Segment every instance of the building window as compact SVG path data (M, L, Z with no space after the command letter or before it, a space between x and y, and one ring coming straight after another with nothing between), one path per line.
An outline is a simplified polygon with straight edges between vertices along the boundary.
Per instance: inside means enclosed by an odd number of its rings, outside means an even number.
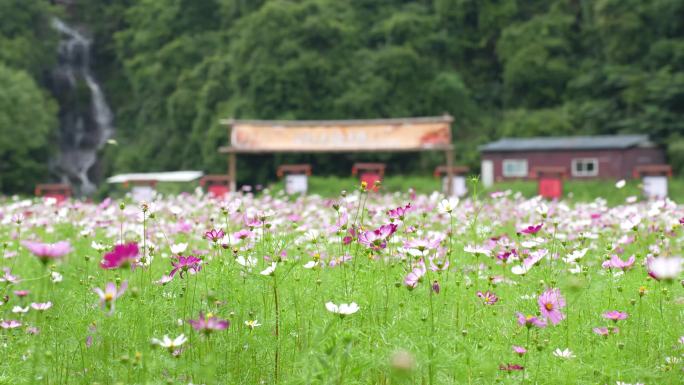
M503 162L503 177L527 177L528 173L528 163L526 159L504 159Z
M598 167L599 163L597 158L583 158L581 159L573 159L571 168L572 176L581 177L590 177L598 175Z

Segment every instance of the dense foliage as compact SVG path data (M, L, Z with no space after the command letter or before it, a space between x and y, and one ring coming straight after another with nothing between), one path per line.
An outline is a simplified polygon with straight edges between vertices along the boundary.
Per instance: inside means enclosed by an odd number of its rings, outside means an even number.
M684 144L684 0L419 0L290 0L133 0L79 1L64 10L69 22L86 24L95 36L96 70L116 113L119 147L108 147L106 157L110 171L153 170L196 168L211 172L225 171L225 162L216 149L227 142L225 127L219 125L219 118L306 119L392 117L451 114L455 117L454 132L460 162L477 166L477 144L503 136L615 133L646 133L671 148L672 160L681 171L684 160L677 152ZM30 72L39 83L51 56L49 40L45 36L47 14L58 11L37 1L22 9L23 0L3 0L0 11L0 62ZM376 159L392 160L394 171L425 171L441 159L425 153L416 161L415 155L372 155ZM300 155L289 159L315 161L316 172L346 174L350 160L343 155ZM240 165L252 171L239 173L254 182L273 176L273 165L280 157L254 158Z

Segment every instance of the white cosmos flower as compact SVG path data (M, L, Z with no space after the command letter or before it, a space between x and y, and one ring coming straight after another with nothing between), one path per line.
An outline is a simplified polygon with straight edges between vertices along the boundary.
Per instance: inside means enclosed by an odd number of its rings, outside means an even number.
M257 259L253 257L249 257L245 258L245 257L241 255L236 258L236 262L240 265L244 267L250 268L255 267L257 263Z
M107 249L107 245L106 247L104 244L94 241L91 242L91 247L95 250L99 252L101 252Z
M553 353L554 356L565 359L569 359L574 358L576 357L572 351L571 352L569 348L562 350L558 347Z
M459 203L459 199L456 197L452 197L447 199L443 199L438 205L438 210L440 213L444 213L451 214L455 209Z
M616 188L621 189L626 186L626 181L624 179L620 179L622 180L617 181L615 185Z
M470 245L466 245L465 247L464 245L464 251L473 254L482 254L486 256L490 256L492 251L481 246Z
M312 269L317 266L317 263L314 261L310 261L303 265L304 268L308 269Z
M349 315L355 313L360 309L358 305L354 302L349 304L343 303L338 306L332 302L327 302L325 305L327 310L333 313L338 314L342 316Z
M51 276L52 282L57 283L62 282L63 278L63 277L59 272L53 271L51 274Z
M151 343L167 349L172 350L184 344L188 339L182 334L172 340L166 335L163 336L162 340L155 338L152 339Z
M27 306L24 308L23 308L20 306L14 306L12 309L12 313L25 313L29 311L29 306Z
M257 327L261 326L261 325L258 320L247 320L249 321L244 321L244 323L248 328L253 330L254 329Z
M169 275L164 275L157 281L155 281L156 284L163 285L167 284L167 283L172 281L173 279L174 278Z
M277 262L272 262L272 264L268 267L262 271L261 270L260 274L265 276L269 276L273 275L277 266Z
M648 263L648 267L649 271L655 278L667 280L676 279L682 272L682 266L684 259L677 257L657 257L652 259Z
M187 249L188 245L188 243L177 243L179 244L174 244L170 246L170 247L172 254L181 254Z
M539 214L543 216L548 214L549 209L547 205L543 202L540 202L539 206L536 207L535 211Z
M631 204L637 202L638 198L637 196L630 196L626 198L626 203Z
M582 267L578 264L573 264L575 265L571 267L567 270L571 273L574 274L578 274L582 272Z
M564 258L563 257L564 262L568 263L572 263L577 261L585 256L588 250L588 248L584 248L584 249L575 250Z
M529 265L522 264L524 265L515 265L511 267L511 272L516 275L523 275L527 273L531 269L533 265Z

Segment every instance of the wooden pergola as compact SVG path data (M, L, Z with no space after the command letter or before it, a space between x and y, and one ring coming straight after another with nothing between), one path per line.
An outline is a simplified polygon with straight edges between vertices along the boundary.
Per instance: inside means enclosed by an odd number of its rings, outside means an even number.
M454 157L451 130L453 119L449 114L443 116L389 119L304 121L250 120L225 119L220 122L227 126L231 145L219 147L219 152L228 155L228 177L231 182L231 190L235 192L237 173L237 154L288 153L323 153L372 152L404 152L437 151L444 152L449 183L449 194L452 190L451 179L453 175Z

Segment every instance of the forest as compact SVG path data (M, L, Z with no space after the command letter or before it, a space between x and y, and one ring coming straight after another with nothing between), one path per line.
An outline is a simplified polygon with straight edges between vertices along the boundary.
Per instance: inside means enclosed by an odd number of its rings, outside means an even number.
M92 40L92 68L112 109L115 131L112 142L99 150L98 161L89 172L94 180L118 172L196 169L211 173L226 172L226 160L216 150L227 143L227 129L218 122L222 118L285 119L337 119L451 115L458 162L476 169L480 158L476 146L501 137L590 134L645 133L668 150L669 160L680 173L684 172L684 0L93 0L51 1L0 0L0 192L30 192L35 183L57 178L53 166L65 128L60 126L60 116L68 106L58 104L49 74L58 62L58 35L50 22L56 17L87 32ZM240 163L242 183L264 182L275 177L275 164L285 161L312 161L315 173L348 175L350 155L301 155L251 157ZM442 159L431 154L371 154L364 158L390 162L392 173L427 173Z

